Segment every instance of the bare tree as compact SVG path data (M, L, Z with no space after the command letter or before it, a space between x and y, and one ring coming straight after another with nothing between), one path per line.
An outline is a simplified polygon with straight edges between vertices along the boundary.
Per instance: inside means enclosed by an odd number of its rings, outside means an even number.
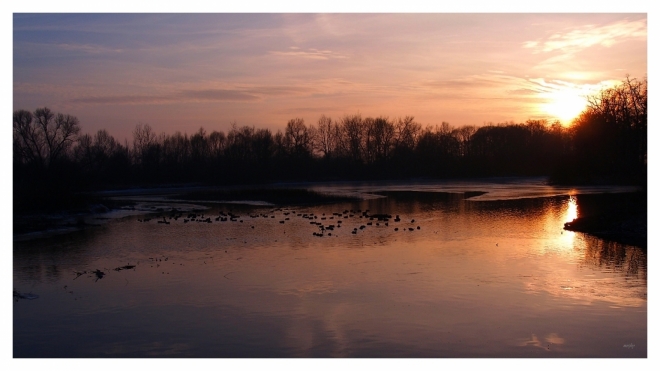
M104 129L98 131L95 135L94 140L94 145L99 153L100 154L105 157L111 157L122 145Z
M599 94L588 97L589 109L613 123L614 126L623 127L630 129L637 129L646 130L647 120L647 107L648 85L647 80L638 81L627 76L625 80L618 86L608 89L602 90Z
M329 157L335 147L335 143L336 139L332 132L332 118L322 115L319 119L317 125L315 140L314 144L315 149L322 153L324 157Z
M468 156L470 153L470 143L472 136L477 130L475 126L467 126L467 125L460 128L454 129L451 134L456 138L459 143L459 155L462 157Z
M43 165L43 141L40 134L37 130L36 126L32 125L33 117L31 112L24 110L19 110L14 112L13 119L13 142L14 160L20 163L39 163Z
M391 148L393 144L395 135L395 129L393 124L385 117L379 117L374 119L369 130L370 134L370 147L371 145L374 160L381 160L386 158L389 156Z
M97 132L93 137L89 134L85 134L78 137L77 144L73 151L74 157L85 169L95 171L102 171L114 157L120 156L128 159L127 149L123 146L103 128Z
M285 131L285 140L291 152L299 155L311 153L311 142L312 144L310 133L302 118L289 119Z
M375 135L374 129L375 125L375 121L372 117L368 117L363 120L362 124L363 134L362 152L362 157L366 163L370 163L374 162L376 156Z
M209 158L210 150L208 141L208 137L205 130L201 126L197 133L190 137L190 142L191 154L193 161L202 161Z
M178 130L172 135L167 137L163 142L163 155L167 165L181 165L187 162L190 157L190 141L187 135L182 134Z
M156 135L148 124L137 124L133 132L133 145L134 153L137 162L142 162L147 154L151 146L153 146L156 142Z
M221 155L225 147L226 143L226 137L223 131L213 131L209 136L209 145L212 156L217 158Z
M274 140L271 131L267 129L259 129L255 131L251 141L251 146L250 148L254 159L258 162L263 165L273 157L275 150Z
M332 137L332 142L334 145L331 151L334 156L342 157L348 156L348 142L345 135L342 122L339 122L335 120L332 125L330 134Z
M422 130L421 125L414 121L414 116L407 116L403 119L399 118L396 123L395 126L396 135L395 140L396 147L400 148L404 148L410 150L414 149L417 141Z
M634 167L639 172L645 172L647 160L647 106L648 88L646 79L641 81L627 77L621 84L612 88L603 90L598 94L588 98L589 106L573 123L571 130L573 134L575 148L578 153L578 157L584 162L585 166L592 169L599 168L601 173L614 172L608 169L617 169L622 174L631 171Z
M88 169L94 166L94 156L93 140L92 136L88 134L85 134L78 137L77 144L74 150L74 158L86 168Z
M30 162L35 162L43 166L47 166L51 163L65 156L71 147L80 131L79 121L76 117L53 112L45 107L35 110L33 115L27 111L21 110L14 112L13 129L15 153L19 153L23 160Z
M242 127L238 127L236 122L232 122L231 129L227 135L226 142L227 142L226 146L225 155L232 161L247 161L251 156L252 140L256 130L255 127L244 126Z
M348 115L343 118L341 123L342 145L347 150L349 157L356 161L361 161L364 152L363 147L364 133L363 126L363 121L360 115L356 114L357 115Z

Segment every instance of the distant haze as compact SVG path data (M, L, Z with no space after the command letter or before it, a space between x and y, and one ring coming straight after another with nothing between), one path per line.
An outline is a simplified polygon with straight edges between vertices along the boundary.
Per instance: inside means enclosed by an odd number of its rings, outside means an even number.
M299 116L312 125L323 115L338 119L347 114L396 117L411 115L422 125L439 125L444 121L453 126L474 125L532 119L558 119L567 124L584 106L584 97L627 77L643 79L647 73L647 14L23 14L13 14L13 108L31 110L46 106L54 111L78 116L84 134L106 129L119 140L130 139L137 123L147 123L158 133L195 132L200 128L227 132L231 123L283 131L288 120Z

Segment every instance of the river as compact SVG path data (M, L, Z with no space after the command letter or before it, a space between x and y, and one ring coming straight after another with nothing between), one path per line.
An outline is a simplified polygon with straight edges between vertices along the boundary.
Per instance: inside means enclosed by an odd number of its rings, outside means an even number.
M303 187L327 193L360 196L355 202L284 206L257 202L233 203L203 203L171 201L153 196L136 196L140 206L85 230L39 238L13 240L13 356L22 357L421 357L445 358L500 357L647 357L647 256L643 249L564 230L562 225L579 215L575 194L628 190L610 187L556 188L534 179L456 182L358 183L308 184Z

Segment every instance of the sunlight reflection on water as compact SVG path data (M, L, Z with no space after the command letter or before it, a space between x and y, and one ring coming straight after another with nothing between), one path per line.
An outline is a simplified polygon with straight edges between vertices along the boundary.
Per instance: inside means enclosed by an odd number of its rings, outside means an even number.
M564 219L565 222L570 222L577 218L578 214L578 210L577 203L575 198L571 196L568 201L566 211L566 215Z

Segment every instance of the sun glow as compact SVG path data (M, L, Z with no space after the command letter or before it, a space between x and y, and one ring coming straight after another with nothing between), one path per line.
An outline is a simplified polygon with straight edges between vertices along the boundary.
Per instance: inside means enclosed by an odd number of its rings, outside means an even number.
M547 93L543 96L549 101L541 106L543 111L561 121L565 125L569 125L573 119L577 117L587 106L587 101L585 93L580 89L565 87Z

